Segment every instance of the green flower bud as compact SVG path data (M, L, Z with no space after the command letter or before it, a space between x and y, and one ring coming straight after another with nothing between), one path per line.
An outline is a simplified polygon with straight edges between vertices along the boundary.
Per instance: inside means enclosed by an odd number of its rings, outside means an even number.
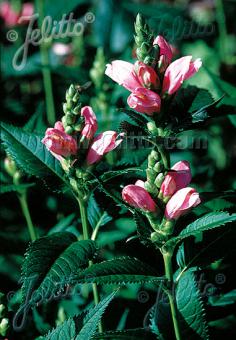
M156 126L155 122L151 121L147 123L147 125L148 131L155 135L158 135L158 128Z
M67 125L67 121L66 116L63 116L61 120L64 127L64 129Z
M20 171L16 171L14 174L13 179L15 183L15 184L19 183L22 177L22 173Z
M146 169L147 178L149 182L153 182L154 181L156 177L156 173L153 169L149 168Z
M75 131L80 132L83 128L83 124L80 123L74 126Z
M63 112L66 114L68 111L67 107L67 103L63 103Z
M153 168L156 173L158 173L162 171L163 169L163 164L161 162L157 162L154 166L154 168Z
M153 168L156 162L154 158L153 158L151 154L149 154L148 157L148 166L149 168Z
M4 304L0 304L0 318L2 318L5 314L6 308Z
M161 230L167 235L169 235L173 234L175 223L175 221L173 220L168 220L164 219L161 226Z
M154 185L147 181L145 181L144 186L145 189L150 193L154 195L157 195L158 191L158 190Z
M7 173L8 173L12 178L17 170L16 163L15 165L14 159L13 161L10 157L6 157L4 161L4 167Z
M68 98L72 98L76 93L76 90L74 85L72 84L71 84L68 90Z
M4 317L1 321L0 326L0 335L2 336L6 336L8 328L9 328L9 319L5 318Z
M74 113L72 114L79 115L80 114L81 108L81 104L80 104L74 108L72 112Z
M80 94L78 92L73 96L72 101L75 103L79 100L80 96Z
M151 155L152 158L156 160L154 161L158 161L160 158L160 156L158 152L154 150L152 150L150 155Z
M154 182L154 183L158 189L159 188L160 188L163 181L165 177L163 173L159 173L156 178Z
M70 113L68 113L67 115L66 113L65 119L66 117L65 121L66 119L66 123L67 125L71 125L75 122L76 118L75 115L74 115Z
M68 126L66 126L65 129L65 133L70 134L71 134L75 131L74 130L72 127Z

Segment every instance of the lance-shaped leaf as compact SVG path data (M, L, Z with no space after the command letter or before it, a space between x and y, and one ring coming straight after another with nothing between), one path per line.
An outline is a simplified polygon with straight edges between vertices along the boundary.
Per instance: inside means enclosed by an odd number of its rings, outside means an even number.
M235 221L236 221L236 213L232 214L227 213L229 212L222 211L218 211L220 212L212 212L205 215L196 220L192 223L190 224L184 229L181 232L178 236L173 238L168 241L167 241L166 245L167 247L173 245L175 245L186 238L192 236L196 236L200 233L205 231L210 230L224 226L228 223Z
M80 315L70 318L57 327L53 330L46 336L45 340L69 340L73 339L78 340L87 340L91 339L94 334L101 319L107 307L114 297L117 291L114 291L109 295L99 302L95 307L90 309L87 314L83 313Z
M95 264L81 272L76 278L76 282L80 283L84 283L111 284L115 284L140 283L151 282L160 283L164 281L165 279L161 277L157 277L157 274L154 269L149 266L136 258L126 257L117 258L99 263Z
M112 217L108 215L108 214L106 211L102 211L101 209L97 203L94 197L94 195L91 195L88 202L88 207L87 211L88 217L89 222L93 229L97 229L101 226L102 226L106 224L112 220Z
M200 293L197 287L197 284L193 270L190 269L182 275L177 285L176 292L176 302L179 313L179 321L180 325L181 333L183 339L194 340L200 339L207 340L209 339L207 323L205 317L205 312L203 304Z
M31 306L48 301L57 297L57 295L64 292L64 287L74 281L74 277L83 269L88 266L88 261L93 258L97 248L96 247L95 242L88 240L72 242L76 240L75 236L65 232L51 235L38 240L34 243L32 245L27 254L23 267L22 276L24 297L23 306ZM69 242L64 242L64 235L68 235ZM64 246L60 247L62 243Z
M30 175L33 175L40 178L44 178L48 177L56 179L61 181L65 181L64 172L61 166L59 161L54 157L50 153L41 142L42 136L34 133L27 132L19 128L5 123L1 123L1 139L6 150L15 161L18 167L23 171Z
M108 331L100 334L96 334L91 338L96 340L100 339L120 340L140 340L147 339L145 340L152 339L156 339L156 337L147 329L141 328L138 328L134 329L129 329L113 331Z

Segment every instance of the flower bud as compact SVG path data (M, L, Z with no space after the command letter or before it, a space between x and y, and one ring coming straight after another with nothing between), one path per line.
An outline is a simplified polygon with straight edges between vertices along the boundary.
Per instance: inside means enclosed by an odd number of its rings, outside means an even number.
M158 191L157 187L153 184L147 181L145 181L144 186L145 189L150 193L154 195L157 195Z
M5 314L6 308L4 304L0 304L0 318L2 318Z
M149 168L147 168L146 171L147 179L149 182L153 182L154 181L156 177L156 173L153 169Z
M162 193L164 197L168 197L172 196L175 192L187 186L190 182L192 177L191 175L191 171L189 163L186 161L180 161L175 164L171 169L175 171L169 171L165 177L160 190Z
M12 178L17 170L17 169L14 159L13 161L10 157L6 157L4 161L4 167L7 173L8 173Z
M160 162L156 162L153 169L154 169L155 172L158 173L162 171L163 169L163 164Z
M72 114L71 113L67 113L65 117L66 124L68 125L72 125L75 121L76 117Z
M9 327L9 319L5 318L3 318L0 323L0 334L1 336L5 336Z
M155 135L158 135L158 128L156 126L155 122L151 121L147 123L147 125L148 131Z
M164 175L163 173L159 173L156 178L154 183L158 189L159 188L160 188L165 176Z
M170 220L171 219L177 219L181 216L186 213L192 208L196 206L201 203L201 200L199 194L194 188L189 187L178 190L174 195L173 195L166 205L165 214L166 219Z
M123 188L122 192L122 196L123 200L133 207L141 210L145 212L157 212L157 208L156 204L148 192L143 188L139 186L135 185L128 185Z

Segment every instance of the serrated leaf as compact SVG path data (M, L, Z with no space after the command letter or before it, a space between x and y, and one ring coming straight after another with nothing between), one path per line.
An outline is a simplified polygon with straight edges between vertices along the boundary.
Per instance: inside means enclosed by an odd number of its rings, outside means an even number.
M146 264L136 258L126 257L117 258L99 263L95 264L84 270L81 274L77 276L76 281L79 283L84 283L111 284L139 283L150 282L163 282L164 278L157 277L154 269L150 267Z
M201 339L206 340L210 339L209 338L207 323L205 317L205 312L202 300L199 291L197 287L197 283L195 277L194 272L190 269L183 274L178 282L176 290L176 302L178 310L180 314L179 321L181 330L181 334L183 339L194 340Z
M75 277L82 269L88 265L88 263L93 257L97 249L95 244L96 243L90 240L85 240L79 241L73 243L67 248L64 251L55 261L51 267L46 274L37 290L32 297L30 303L34 304L37 303L41 303L48 299L52 299L56 297L56 295L61 293L64 291L64 287L74 282L75 282Z
M100 321L105 310L114 297L117 292L116 290L109 295L97 304L95 307L90 309L87 314L84 312L81 314L67 320L47 334L45 340L87 340L91 339L93 335L96 331L98 324Z
M56 233L50 236L46 236L42 237L30 244L25 255L25 259L22 266L22 272L21 276L22 286L22 303L25 303L27 298L29 298L33 290L38 288L43 278L51 267L54 262L55 258L57 258L72 242L76 241L76 237L70 233L64 232L62 233Z
M94 308L89 311L84 320L84 324L78 335L75 340L89 340L94 334L102 317L102 316L109 304L113 299L118 291L114 291L109 295L97 304Z
M96 246L94 242L89 240L73 242L76 239L74 235L65 232L51 235L38 240L33 243L28 252L24 263L22 272L23 286L23 306L33 306L36 304L55 298L57 294L63 292L65 285L71 283L80 270L87 266L89 260L92 259L96 251ZM35 291L32 293L32 288ZM69 240L65 241L67 237Z
M125 175L131 173L137 173L137 175L142 175L140 174L144 173L144 169L138 168L139 167L135 167L133 168L129 168L121 170L118 170L108 171L99 177L99 178L102 182L106 182L116 177Z
M200 233L206 231L221 227L228 223L235 221L236 221L236 213L230 215L228 212L221 211L219 212L212 212L205 215L196 220L192 223L188 225L185 229L182 230L178 236L173 238L168 241L167 240L166 247L170 244L176 244L181 241L188 237L192 236L196 236Z
M53 233L61 232L65 231L66 228L70 226L72 222L75 218L76 214L73 213L63 218L53 227L49 230L48 235L55 234Z
M137 126L140 126L145 128L147 124L150 120L149 118L142 114L133 110L127 109L119 109L120 112L124 112ZM147 131L147 128L146 129Z
M40 178L44 178L48 177L56 179L61 181L65 181L64 172L58 160L56 160L41 142L42 136L34 133L25 132L25 131L17 127L12 126L5 123L1 123L1 139L6 149L6 150L15 161L17 165L22 171Z
M89 222L93 229L95 229L106 224L112 220L112 217L108 215L109 214L105 211L102 211L100 207L98 205L94 197L94 195L91 195L88 202L88 207L87 211L88 217Z

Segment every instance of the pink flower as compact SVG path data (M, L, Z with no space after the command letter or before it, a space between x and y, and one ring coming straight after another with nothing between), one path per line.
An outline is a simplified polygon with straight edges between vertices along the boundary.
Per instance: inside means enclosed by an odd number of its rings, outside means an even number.
M21 16L32 16L34 12L34 5L32 3L28 2L27 2L23 4L22 7Z
M158 35L155 39L153 43L153 45L158 45L160 50L159 53L158 68L161 73L163 73L171 62L173 55L171 47L171 45L167 43L167 42L162 36Z
M140 61L136 61L134 65L134 70L136 74L141 85L142 86L148 88L153 88L155 89L159 87L160 85L160 81L156 73L153 68Z
M10 27L15 26L18 24L23 24L29 21L29 18L20 18L23 17L29 17L33 14L34 10L33 4L31 3L25 3L22 5L22 9L20 13L14 11L14 10L9 2L5 1L0 4L0 16L4 19L6 26Z
M199 58L194 61L192 61L192 56L186 56L176 60L169 65L165 72L163 81L162 94L165 94L166 92L170 95L176 92L182 84L184 80L185 80L191 77L198 71L202 64L201 59Z
M201 203L201 200L199 194L195 189L190 187L186 187L177 191L171 198L168 202L166 206L165 212L165 216L168 220L173 219L177 219L182 215L186 213L192 208L196 206Z
M84 136L88 139L92 139L98 128L97 121L95 114L90 106L86 106L81 109L81 116L84 117L85 121L85 125L81 133Z
M53 155L55 157L60 161L64 158L61 157L67 157L71 155L75 155L77 152L77 143L75 139L71 136L65 133L64 130L63 126L61 122L56 122L54 128L48 128L46 131L45 136L41 141L46 147Z
M140 187L144 188L144 181L140 180L137 180L135 183L135 185Z
M111 78L114 81L121 85L127 89L132 92L133 91L138 87L142 86L139 81L137 76L134 71L134 65L128 62L120 60L116 60L112 62L113 63L107 65L106 68L105 74Z
M157 208L156 204L150 195L145 189L138 185L128 185L123 188L122 193L122 197L124 201L128 203L132 207L140 209L146 212L157 212L158 208Z
M148 115L152 115L155 112L160 112L161 102L160 96L156 93L148 89L143 88L139 87L141 88L138 88L128 97L127 102L130 107L141 113L144 113Z
M189 163L186 161L180 161L175 164L171 169L176 171L171 171L167 173L163 182L160 189L164 197L168 197L171 196L177 191L181 189L186 187L190 182L192 177L191 175L191 171Z
M119 134L118 136L117 132L113 131L107 131L100 134L96 137L95 137L93 142L89 150L87 155L87 159L86 159L88 164L91 165L97 162L107 153L113 150L114 149L122 142L124 134ZM120 139L116 139L119 138L120 136Z
M144 87L151 88L149 87L155 88L159 87L160 83L159 79L156 73L153 68L147 65L140 61L137 61L134 65L128 62L123 61L117 60L107 65L105 73L108 76L113 80L127 89L133 93L137 88Z
M19 16L19 14L15 12L12 8L10 3L6 1L3 1L0 5L0 15L3 19L6 25L6 26L11 27L17 25Z

